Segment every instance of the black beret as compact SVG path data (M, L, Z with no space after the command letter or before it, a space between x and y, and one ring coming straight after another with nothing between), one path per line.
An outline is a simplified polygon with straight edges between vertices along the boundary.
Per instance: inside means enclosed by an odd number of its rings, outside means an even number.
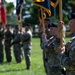
M17 26L16 24L15 29L19 29L18 24Z
M53 23L49 26L52 27L57 27L57 23Z
M30 23L26 23L25 26L29 26L30 28L31 24Z
M46 18L46 19L43 20L45 21L50 21L50 18Z
M75 13L69 13L68 15L68 19L71 20L71 19L75 19Z
M11 24L7 24L6 26L11 26Z
M0 26L1 25L4 23L0 22Z

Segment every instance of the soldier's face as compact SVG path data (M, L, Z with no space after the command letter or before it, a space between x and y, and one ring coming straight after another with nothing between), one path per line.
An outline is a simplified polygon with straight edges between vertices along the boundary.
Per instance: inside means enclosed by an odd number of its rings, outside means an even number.
M6 27L8 31L10 28L9 26Z
M30 26L25 26L25 31L28 31L29 27Z
M49 24L49 21L44 21L45 28L47 28Z
M50 27L50 35L52 36L56 36L57 34L57 30L58 32L57 27Z
M18 33L18 29L16 29L16 33Z
M71 32L75 33L75 19L71 19L73 20L70 20L69 24L71 31Z

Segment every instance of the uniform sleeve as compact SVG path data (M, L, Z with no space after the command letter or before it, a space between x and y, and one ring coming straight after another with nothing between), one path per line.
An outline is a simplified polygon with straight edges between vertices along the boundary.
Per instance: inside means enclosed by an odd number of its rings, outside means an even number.
M30 36L30 34L29 33L25 33L23 36L24 41L25 41L29 40Z
M65 66L63 67L68 67L70 64L69 65L70 59L69 57L64 54L66 53L62 53L61 56L61 60L60 58L61 62L61 65Z
M67 68L71 67L69 66L74 66L75 64L75 38L73 38L68 42L66 43L65 48L65 53L61 54L61 64Z
M73 46L70 51L69 54L69 58L72 60L70 61L71 65L73 65L74 67L75 63L75 46Z

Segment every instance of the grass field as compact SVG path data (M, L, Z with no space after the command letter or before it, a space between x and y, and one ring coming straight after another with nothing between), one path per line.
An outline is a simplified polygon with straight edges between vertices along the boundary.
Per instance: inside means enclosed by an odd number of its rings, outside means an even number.
M14 58L14 56L12 53L13 57L12 62L11 64L6 63L6 58L4 58L4 63L2 64L0 64L0 75L46 75L44 71L42 57L42 51L40 47L40 40L37 38L33 38L32 43L33 48L32 46L31 59L31 70L25 70L26 66L25 64L25 60L23 59L22 63L17 64Z
M12 63L11 64L7 63L6 62L6 58L4 58L4 63L2 64L0 64L0 75L46 75L44 70L42 58L42 51L40 47L40 40L37 38L33 38L32 41L32 45L31 58L31 70L27 70L25 69L26 65L25 66L25 62L24 58L22 62L17 64L14 58L14 56L12 53L13 60L12 58ZM68 39L70 38L66 38L66 41L70 40Z

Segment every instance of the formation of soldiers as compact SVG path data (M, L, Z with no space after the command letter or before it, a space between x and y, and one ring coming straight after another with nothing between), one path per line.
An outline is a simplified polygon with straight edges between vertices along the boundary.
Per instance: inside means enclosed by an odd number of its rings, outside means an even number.
M14 56L17 63L21 63L22 60L25 55L26 67L26 69L30 69L31 65L30 54L31 54L32 42L32 38L31 25L29 23L25 24L23 32L22 29L20 26L16 25L14 29L12 30L9 23L8 25L7 23L6 27L3 27L2 21L0 24L0 63L3 63L4 61L4 51L5 49L6 60L9 64L12 60L12 48L13 50ZM13 47L13 48L10 47L14 46Z
M47 18L44 20L45 28L45 32L43 32L43 28L41 24L39 30L40 43L41 49L42 47L43 57L44 67L47 75L75 75L75 36L71 38L71 40L67 43L65 43L64 38L64 34L63 37L63 46L60 45L60 41L61 37L60 35L60 31L64 26L64 22L62 21L58 23L52 23L51 25L50 20L51 19ZM0 23L0 63L3 63L4 59L3 47L4 49L5 47L6 58L8 63L10 63L12 60L12 53L11 53L12 51L11 46L13 46L13 50L16 62L19 63L22 61L23 57L23 54L24 56L25 56L26 64L26 69L30 69L31 67L31 57L30 59L32 44L32 40L31 25L29 23L25 24L24 31L22 31L22 28L17 26L16 25L13 31L13 34L10 29L10 25L8 24L6 25L6 29L4 28L2 23ZM75 21L75 13L70 13L68 17L69 21L69 26L71 30L72 33L75 33L75 25L74 27ZM24 50L24 55L23 53L22 50L22 49Z
M62 41L63 46L61 46L60 41L61 37L60 34L60 30L63 29L64 25L64 23L65 22L61 21L58 23L52 23L50 26L50 19L48 18L47 17L44 21L45 28L45 32L43 32L43 30L40 24L39 30L40 30L39 34L40 40L40 45L43 51L42 50L43 54L43 57L44 67L47 75L75 75L75 37L72 37L72 38L67 44L64 40L64 34L63 37L63 43ZM70 13L68 16L69 22L69 26L71 30L72 33L75 33L75 24L74 26L75 22L75 13Z

